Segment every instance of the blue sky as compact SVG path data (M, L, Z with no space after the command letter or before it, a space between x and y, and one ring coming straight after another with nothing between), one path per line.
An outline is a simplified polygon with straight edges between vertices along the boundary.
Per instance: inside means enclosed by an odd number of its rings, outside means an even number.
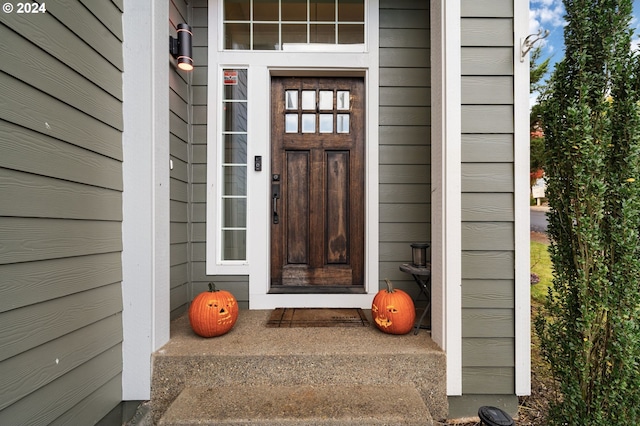
M550 31L549 37L541 42L542 50L541 58L544 59L551 57L551 65L550 70L553 70L553 65L564 57L563 30L565 23L564 19L565 11L562 0L530 0L529 29L531 34L535 34L541 29ZM640 49L640 0L633 0L634 17L631 24L635 31L633 42L635 50Z

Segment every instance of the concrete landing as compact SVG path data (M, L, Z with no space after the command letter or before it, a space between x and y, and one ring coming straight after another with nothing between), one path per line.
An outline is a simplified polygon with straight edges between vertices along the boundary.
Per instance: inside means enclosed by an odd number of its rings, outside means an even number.
M378 388L361 385L345 386L233 386L186 388L169 408L160 420L159 425L201 425L205 424L226 425L250 424L255 425L375 425L399 425L431 426L433 422L421 397L413 385L389 385Z
M445 354L433 343L427 330L400 336L385 334L373 327L319 328L267 328L266 323L271 311L258 311L242 310L235 326L229 333L215 338L205 339L193 334L185 314L171 323L171 340L153 355L152 393L151 408L154 423L158 422L170 405L188 388L185 395L202 393L202 389L250 387L257 389L279 388L318 389L354 386L360 393L378 401L372 408L385 404L386 399L392 397L384 390L397 385L407 391L407 395L417 392L432 417L437 420L446 418L448 411L445 376L446 366ZM321 392L317 394L318 404L326 393ZM226 405L232 407L243 407L242 402ZM324 405L320 410L331 411L331 406ZM364 311L371 323L370 311ZM361 419L361 424L368 424Z

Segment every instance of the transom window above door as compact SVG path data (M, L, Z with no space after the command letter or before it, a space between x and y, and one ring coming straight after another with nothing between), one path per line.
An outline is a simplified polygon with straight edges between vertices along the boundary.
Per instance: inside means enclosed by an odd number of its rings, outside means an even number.
M298 51L313 50L312 45L323 46L330 50L332 46L365 45L365 0L224 0L223 22L224 34L224 50L271 50Z

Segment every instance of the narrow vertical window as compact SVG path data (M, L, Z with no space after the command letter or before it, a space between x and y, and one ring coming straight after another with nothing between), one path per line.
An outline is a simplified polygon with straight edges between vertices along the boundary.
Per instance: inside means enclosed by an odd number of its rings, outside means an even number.
M247 211L247 162L248 126L247 69L223 69L222 124L222 157L220 179L221 183L220 216L220 230L219 236L221 261L246 261Z

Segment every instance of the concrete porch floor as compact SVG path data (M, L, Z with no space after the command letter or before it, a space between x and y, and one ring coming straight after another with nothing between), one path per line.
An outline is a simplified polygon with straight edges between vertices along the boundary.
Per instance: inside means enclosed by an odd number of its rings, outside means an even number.
M366 389L373 393L384 390L386 385L414 387L435 420L447 417L447 406L445 374L445 355L432 340L427 330L421 330L418 335L410 334L399 336L382 333L374 327L298 328L267 328L265 325L271 311L265 310L254 311L241 310L237 323L229 333L215 338L205 339L193 334L186 314L171 322L171 340L153 355L152 401L151 406L154 422L158 422L167 409L184 390L186 394L214 387L226 387L237 392L239 385L265 393L265 386L280 390L298 386L306 389L310 386L331 387L346 386L352 389ZM370 311L364 312L372 324Z

